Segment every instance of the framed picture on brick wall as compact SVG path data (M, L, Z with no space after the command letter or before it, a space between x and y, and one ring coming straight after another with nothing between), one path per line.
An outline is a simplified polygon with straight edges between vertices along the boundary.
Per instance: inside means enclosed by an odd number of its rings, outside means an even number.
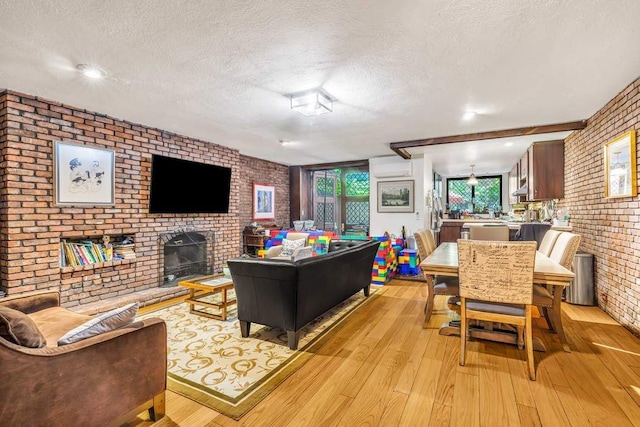
M631 131L617 137L605 144L604 149L605 179L605 197L611 198L630 197L635 197L637 193L636 154L636 138L635 131Z
M271 220L275 219L275 188L276 187L257 183L253 183L253 220Z
M115 205L114 189L115 155L113 150L66 142L54 142L54 182L55 204L61 206L88 206Z

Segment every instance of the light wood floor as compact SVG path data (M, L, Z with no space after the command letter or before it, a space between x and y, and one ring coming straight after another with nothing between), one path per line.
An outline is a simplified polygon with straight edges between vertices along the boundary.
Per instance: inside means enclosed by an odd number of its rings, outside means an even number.
M477 341L469 343L466 367L458 366L459 338L439 336L438 327L455 314L447 306L445 297L436 297L436 305L430 329L422 329L425 290L421 282L395 280L385 286L383 295L361 308L319 351L310 361L290 377L238 422L172 392L167 393L167 415L154 425L143 414L129 426L359 426L560 426L640 426L640 341L598 308L564 305L564 322L572 353L563 353L557 337L546 329L542 318L536 318L534 334L540 337L550 351L536 354L537 382L528 381L524 352L508 345Z

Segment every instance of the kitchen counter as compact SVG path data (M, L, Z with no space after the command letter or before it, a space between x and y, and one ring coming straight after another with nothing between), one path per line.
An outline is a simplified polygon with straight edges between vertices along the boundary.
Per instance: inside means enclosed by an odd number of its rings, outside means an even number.
M448 223L452 225L461 225L461 227L467 229L473 226L481 226L487 224L503 224L508 225L511 230L520 230L520 225L526 222L517 222L507 221L499 219L488 219L478 218L476 219L443 219L443 223ZM552 229L560 231L572 231L572 226L556 226L552 225L551 228Z

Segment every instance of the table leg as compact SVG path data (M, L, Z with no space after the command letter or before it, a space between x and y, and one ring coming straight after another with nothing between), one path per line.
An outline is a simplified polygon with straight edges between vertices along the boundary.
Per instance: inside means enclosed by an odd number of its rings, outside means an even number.
M561 300L562 296L562 288L556 288L553 297L554 298L553 307L553 326L559 338L564 351L567 352L571 352L563 329L562 320Z
M427 292L427 298L425 308L424 310L425 314L425 318L423 324L423 328L426 329L430 319L432 313L434 302L434 292L433 288L434 276L430 275L425 275Z
M222 321L226 321L227 317L227 289L223 289L221 299L222 297L221 319Z
M194 303L192 302L195 298L195 289L191 288L189 290L189 298L190 300L189 305L189 309L190 313L193 313L194 311Z

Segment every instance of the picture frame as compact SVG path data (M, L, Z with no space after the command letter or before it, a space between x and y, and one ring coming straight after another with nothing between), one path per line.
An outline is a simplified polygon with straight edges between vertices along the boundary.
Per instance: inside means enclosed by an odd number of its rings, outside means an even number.
M275 220L275 187L273 186L257 183L253 183L253 220Z
M55 141L54 146L53 158L54 172L54 192L55 204L59 206L113 206L115 202L115 152L112 150L79 144L60 141Z
M606 143L604 147L605 183L605 197L610 198L633 197L637 196L636 153L636 131L631 131L623 134Z
M404 180L400 181L377 181L377 211L380 213L414 213L414 180Z

